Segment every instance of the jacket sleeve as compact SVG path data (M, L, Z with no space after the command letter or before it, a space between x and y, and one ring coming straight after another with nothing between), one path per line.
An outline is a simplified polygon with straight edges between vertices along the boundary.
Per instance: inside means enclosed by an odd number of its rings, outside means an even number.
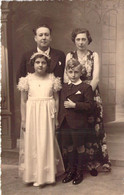
M64 73L65 65L65 59L66 57L63 51L61 55L62 68L62 72L61 75L62 73L62 78L61 79L63 80L61 80L63 84L64 77Z
M16 77L16 81L18 85L19 79L19 78L24 77L27 75L26 68L26 59L25 54L24 54L21 59L21 62L17 71Z
M85 89L84 93L83 91L84 95L84 101L82 102L76 102L76 105L75 110L90 111L92 111L94 108L94 104L93 93L92 88L90 85L86 88Z

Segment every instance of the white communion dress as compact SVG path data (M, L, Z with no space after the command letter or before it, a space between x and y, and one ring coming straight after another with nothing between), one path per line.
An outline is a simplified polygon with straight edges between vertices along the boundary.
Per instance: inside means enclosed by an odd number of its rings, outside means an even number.
M28 99L26 105L26 130L25 132L21 130L20 141L20 147L19 170L19 174L23 179L25 183L35 182L41 185L47 183L55 183L55 175L64 173L64 167L62 158L57 141L55 134L55 114L56 110L55 105L55 101L53 97L53 93L59 91L61 88L61 84L60 79L52 74L48 74L47 78L38 77L34 74L30 74L25 77L20 78L17 88L21 91L28 91Z

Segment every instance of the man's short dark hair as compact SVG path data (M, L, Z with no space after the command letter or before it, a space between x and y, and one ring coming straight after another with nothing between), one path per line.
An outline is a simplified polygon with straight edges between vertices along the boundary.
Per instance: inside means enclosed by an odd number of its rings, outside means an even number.
M37 26L33 28L33 32L35 36L36 34L36 32L38 28L44 27L49 29L51 35L52 29L46 24L39 24L41 25L37 25Z

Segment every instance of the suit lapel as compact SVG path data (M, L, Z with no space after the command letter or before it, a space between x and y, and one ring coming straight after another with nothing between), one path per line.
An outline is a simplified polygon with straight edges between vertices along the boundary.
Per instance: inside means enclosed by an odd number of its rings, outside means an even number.
M66 91L66 98L70 96L71 95L75 94L80 88L80 85L76 86L78 85L71 87L70 86L70 90L68 85L67 84Z
M52 73L56 65L58 60L58 56L55 51L51 48L50 49L50 53L51 61L50 66L50 70Z

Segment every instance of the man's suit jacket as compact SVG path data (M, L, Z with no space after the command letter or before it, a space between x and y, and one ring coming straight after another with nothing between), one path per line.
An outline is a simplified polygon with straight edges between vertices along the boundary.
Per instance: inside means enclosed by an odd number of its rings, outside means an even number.
M88 113L92 111L94 109L93 102L94 102L93 98L93 94L92 87L89 85L85 83L82 83L78 85L73 85L73 87L72 87L66 83L62 85L64 86L63 87L60 93L60 106L58 118L59 122L59 124L60 128L65 118L70 128L77 129L87 128L88 122L87 124ZM65 102L68 98L77 104L75 108L65 108L64 105L64 100Z
M49 54L51 58L50 69L50 73L55 73L53 74L57 77L60 77L63 83L63 78L65 63L65 55L62 51L51 48L50 47L50 52ZM32 50L25 53L22 57L22 59L17 73L17 77L16 78L18 84L18 82L20 77L25 77L29 71L30 74L31 73L35 72L34 71L34 67L31 66L29 60L30 62L30 57L31 57L33 53L37 52L37 49L33 50Z

